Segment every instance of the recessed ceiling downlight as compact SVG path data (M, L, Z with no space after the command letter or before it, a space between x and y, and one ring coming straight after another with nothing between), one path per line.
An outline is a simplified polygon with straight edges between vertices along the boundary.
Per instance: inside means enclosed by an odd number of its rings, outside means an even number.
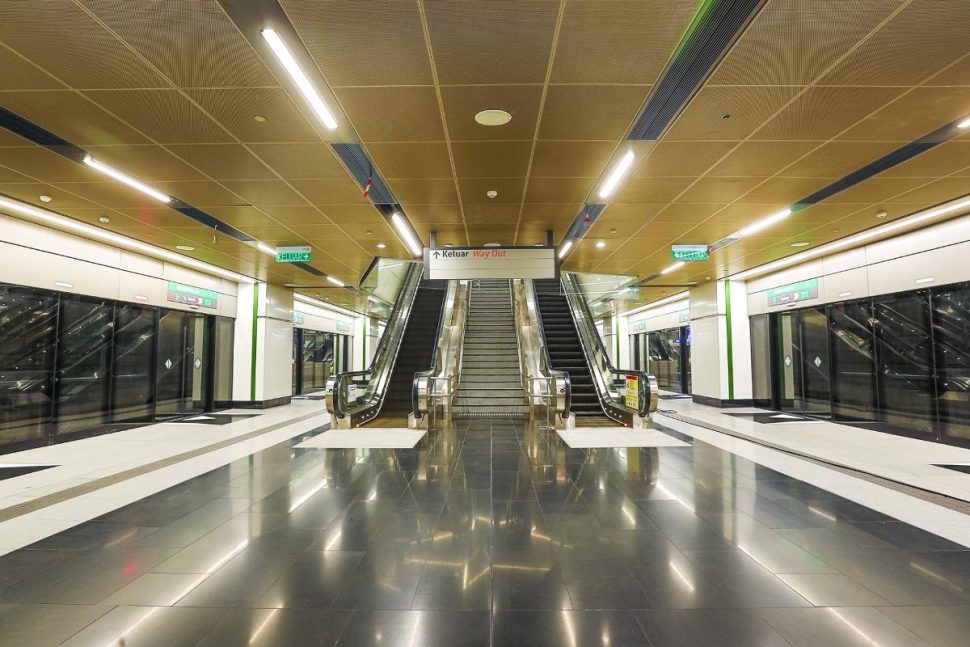
M504 110L498 109L487 109L479 112L475 115L475 121L481 125L486 126L501 126L510 122L512 117L510 113Z

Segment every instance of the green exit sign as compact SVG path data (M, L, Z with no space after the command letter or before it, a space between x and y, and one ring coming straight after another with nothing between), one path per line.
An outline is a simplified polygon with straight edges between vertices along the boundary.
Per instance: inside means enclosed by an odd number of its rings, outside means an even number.
M672 245L672 258L676 261L705 261L709 259L708 245Z
M276 250L276 262L281 263L310 262L312 259L311 248L308 246L295 246L293 247L278 247Z

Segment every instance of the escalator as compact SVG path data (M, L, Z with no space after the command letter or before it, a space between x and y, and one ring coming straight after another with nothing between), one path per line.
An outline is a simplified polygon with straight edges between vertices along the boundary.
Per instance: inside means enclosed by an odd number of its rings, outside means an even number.
M415 373L428 370L432 366L434 353L438 341L439 323L447 289L447 281L422 280L414 300L411 315L408 319L380 413L380 418L406 418L412 411L412 392Z
M572 317L567 299L563 292L557 279L534 280L534 288L546 345L551 363L551 368L568 373L571 386L571 403L570 410L576 417L578 426L615 425L613 421L605 416L596 391L591 370L585 356L578 332Z

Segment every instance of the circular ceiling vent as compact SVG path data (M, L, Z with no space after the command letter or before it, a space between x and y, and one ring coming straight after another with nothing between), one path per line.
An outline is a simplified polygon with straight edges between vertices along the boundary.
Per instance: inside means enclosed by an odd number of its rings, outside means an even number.
M498 109L488 109L478 112L475 116L475 121L481 125L486 126L499 126L504 125L510 122L512 117L510 113L504 110Z

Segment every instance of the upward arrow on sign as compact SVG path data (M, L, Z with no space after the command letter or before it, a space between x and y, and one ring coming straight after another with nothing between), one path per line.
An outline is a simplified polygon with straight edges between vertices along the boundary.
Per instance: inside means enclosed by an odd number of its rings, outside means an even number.
M440 257L440 253L436 251L434 253L434 258L438 258Z

